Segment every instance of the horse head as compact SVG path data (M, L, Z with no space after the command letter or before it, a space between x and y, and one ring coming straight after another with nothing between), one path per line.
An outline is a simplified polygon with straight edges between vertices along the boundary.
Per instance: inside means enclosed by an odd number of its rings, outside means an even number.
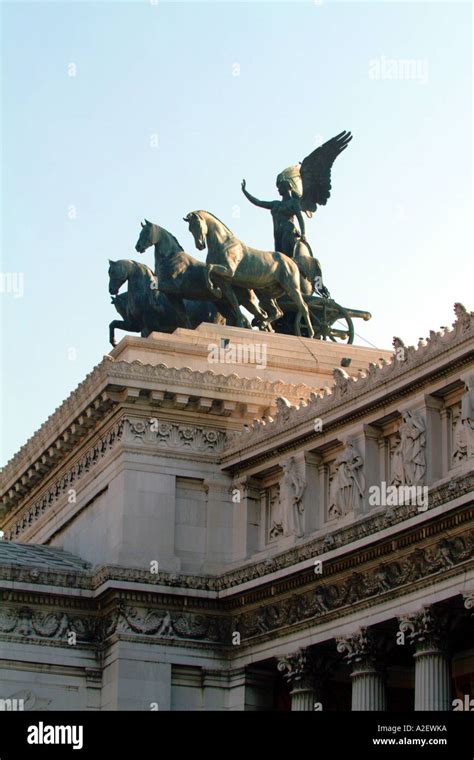
M188 223L190 232L193 236L196 248L201 251L206 248L206 236L208 231L206 222L196 210L187 214L183 219L184 221Z
M121 287L129 277L128 261L124 260L113 261L109 259L109 268L108 272L109 278L109 291L110 295L115 296L117 295Z
M156 225L145 219L145 223L141 223L142 228L137 242L135 248L138 253L144 253L146 249L151 246L156 244L158 237L158 229Z

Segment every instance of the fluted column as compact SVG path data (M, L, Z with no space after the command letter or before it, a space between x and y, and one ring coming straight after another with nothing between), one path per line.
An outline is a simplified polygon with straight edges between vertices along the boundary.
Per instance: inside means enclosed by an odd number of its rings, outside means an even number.
M385 673L377 659L377 642L372 632L365 628L361 629L350 636L337 639L337 648L340 653L345 653L345 660L351 667L352 691L352 711L386 711Z
M408 635L408 639L415 647L415 711L447 711L451 709L451 675L450 658L448 653L445 639L442 632L444 628L432 607L425 607L415 614L400 617L399 627L401 632Z
M322 659L316 656L308 649L302 649L293 654L282 657L278 661L277 667L279 671L284 673L284 676L290 687L291 705L291 711L311 711L323 709L323 691L324 665Z

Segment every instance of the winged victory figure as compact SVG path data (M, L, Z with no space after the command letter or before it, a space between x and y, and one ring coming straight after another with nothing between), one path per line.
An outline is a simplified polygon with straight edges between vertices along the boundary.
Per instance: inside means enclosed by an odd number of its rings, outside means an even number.
M323 296L329 296L329 293L322 283L321 269L318 261L314 257L306 237L305 224L303 211L310 219L319 205L326 205L331 192L331 169L336 158L347 146L352 139L352 134L348 131L343 131L314 150L299 164L288 167L277 175L276 185L282 200L262 201L250 194L246 188L246 180L241 181L244 195L255 205L272 211L275 250L282 252L297 261L302 275L306 294L311 294L316 287Z

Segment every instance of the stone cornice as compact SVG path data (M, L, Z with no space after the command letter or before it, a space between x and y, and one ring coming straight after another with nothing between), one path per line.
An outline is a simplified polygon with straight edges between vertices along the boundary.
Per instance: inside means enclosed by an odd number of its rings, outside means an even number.
M230 439L222 458L223 466L230 466L259 456L262 445L271 452L279 437L284 436L286 447L303 436L315 438L314 431L308 434L307 426L313 424L315 418L323 418L327 421L336 410L340 415L353 416L359 408L362 416L372 406L386 402L389 397L412 393L416 384L421 386L425 381L424 375L446 374L446 364L451 370L457 363L464 364L474 359L474 314L465 311L457 316L452 328L437 332L431 331L428 339L419 343L417 348L403 346L403 360L398 359L396 351L390 363L384 361L380 364L371 363L366 373L360 373L358 378L353 378L338 368L334 370L334 386L318 394L311 394L309 401L293 406L281 403L279 410L273 419L256 421L249 430L236 434ZM434 368L433 363L442 356L442 366Z
M245 400L252 407L261 410L271 406L277 396L284 395L297 404L301 398L308 398L313 389L304 384L292 385L282 382L240 377L234 373L227 375L206 371L195 371L188 368L175 369L164 364L147 365L137 360L132 362L117 361L107 355L58 408L8 463L2 473L3 505L0 509L0 515L22 500L42 480L62 462L76 445L91 435L98 422L113 408L121 402L137 402L140 392L148 393L155 408L162 404L166 393L174 397L170 403L180 409L188 403L189 398L202 396L211 400L216 399L222 406L214 409L206 406L206 410L219 416L227 416L237 403ZM226 408L226 400L231 404Z
M107 366L112 359L105 357L69 395L9 461L2 470L2 479L5 484L6 488L27 468L34 467L35 461L41 453L53 446L58 439L58 431L67 429L68 425L77 424L77 418L79 414L85 414L88 407L97 397L104 388L107 381Z
M175 457L192 455L214 461L222 449L226 439L226 434L214 426L208 425L180 424L143 416L125 415L115 422L70 462L60 470L46 483L46 487L33 489L33 493L23 494L16 494L17 499L5 499L5 512L8 507L17 509L9 518L9 523L13 518L14 524L5 533L8 540L15 541L60 500L66 498L65 494L71 489L76 489L79 482L120 442L130 451L135 449L141 452L158 453L169 452Z
M54 506L59 499L71 489L76 489L77 484L105 455L109 450L113 449L117 442L122 439L124 424L124 418L115 423L98 438L68 467L67 471L60 474L32 499L28 498L26 502L26 509L18 509L15 523L11 529L5 532L7 540L15 540L45 513ZM6 507L21 503L25 499L25 495L19 495L17 500L5 500Z
M109 366L109 381L118 385L136 381L139 388L147 388L151 382L169 386L170 390L175 392L182 386L188 390L201 391L223 392L226 397L229 393L241 396L243 391L261 398L274 398L285 393L298 400L303 396L309 397L312 388L304 384L294 385L277 381L269 381L258 378L246 378L234 373L227 375L216 373L211 370L203 371L193 370L187 367L178 369L170 367L162 363L157 365L148 365L136 360L132 362L117 361Z

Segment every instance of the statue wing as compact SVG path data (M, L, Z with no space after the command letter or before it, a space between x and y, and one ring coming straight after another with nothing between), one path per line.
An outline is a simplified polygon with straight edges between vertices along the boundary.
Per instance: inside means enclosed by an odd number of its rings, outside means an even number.
M352 138L351 132L343 131L316 149L303 160L300 170L303 187L303 194L301 200L301 209L310 214L316 210L317 205L325 205L330 196L331 184L331 168L336 158L347 146Z

